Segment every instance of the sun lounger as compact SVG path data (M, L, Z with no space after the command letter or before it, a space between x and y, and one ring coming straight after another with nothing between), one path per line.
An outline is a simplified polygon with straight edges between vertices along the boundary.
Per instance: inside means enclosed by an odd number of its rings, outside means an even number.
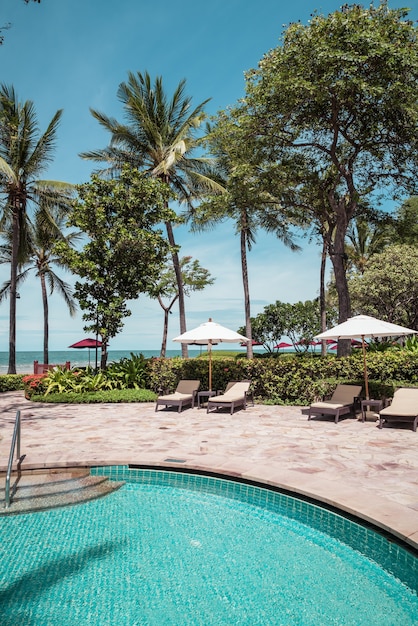
M379 428L383 428L383 422L411 423L415 433L417 431L418 419L418 388L400 388L395 391L391 404L379 411Z
M155 411L157 411L159 405L170 406L177 406L179 414L183 408L189 405L194 406L195 398L200 385L200 380L181 380L178 384L174 393L173 393L158 397L156 403Z
M338 423L339 417L349 413L354 412L354 402L361 392L362 388L361 386L338 384L330 399L325 401L312 403L309 409L308 421L314 415L330 415L334 416L335 423Z
M232 415L235 408L242 406L244 410L246 409L248 393L251 381L229 382L224 394L209 398L207 404L207 414L213 408L230 408L230 414Z

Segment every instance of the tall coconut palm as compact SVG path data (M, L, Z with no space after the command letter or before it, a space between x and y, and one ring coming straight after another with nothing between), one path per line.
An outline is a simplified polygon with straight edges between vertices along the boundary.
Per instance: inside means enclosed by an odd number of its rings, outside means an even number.
M113 173L118 171L123 163L127 163L167 183L173 191L174 197L179 203L185 203L193 211L194 202L209 190L221 192L223 188L217 183L210 159L195 154L201 146L201 140L195 135L205 117L204 108L208 99L192 109L190 97L185 94L185 80L180 81L171 98L166 95L161 77L156 77L153 85L148 73L130 73L126 82L120 84L117 95L124 107L126 124L122 124L98 111L92 110L92 115L111 135L110 145L105 149L81 153L81 157L108 164L108 169L102 169L101 173ZM186 332L186 322L184 292L181 267L174 235L172 222L166 222L167 237L172 249L172 259L178 287L180 326L180 334ZM182 344L182 354L187 357L187 345Z
M51 296L55 290L62 295L71 316L75 315L77 309L70 285L60 278L54 270L55 266L64 269L68 268L62 258L54 254L54 247L57 241L64 240L71 246L80 238L80 234L76 232L65 232L66 220L62 211L56 208L46 210L42 205L36 211L32 224L26 217L25 223L26 239L26 258L19 263L16 284L18 288L27 279L31 272L35 271L36 275L40 280L42 298L44 322L43 345L43 362L47 364L49 360L49 336L48 289ZM12 233L10 229L6 229L1 233L3 241L0 246L0 263L10 263L12 248ZM0 290L0 302L6 297L10 295L10 281L6 281Z
M13 87L0 85L0 204L5 220L10 220L12 233L11 250L9 344L9 374L16 373L16 281L19 261L25 259L25 217L32 204L36 206L42 200L46 206L56 205L60 207L68 206L71 186L65 183L41 180L39 178L40 173L45 170L52 159L58 125L63 112L60 110L56 112L44 133L40 135L34 104L30 101L20 104Z
M207 125L205 140L216 161L217 172L225 192L218 195L209 195L191 217L194 230L202 230L213 227L217 223L229 219L235 226L235 230L240 236L240 248L241 268L244 296L245 324L245 336L250 340L247 344L247 358L253 358L253 352L247 252L250 252L256 240L256 231L260 229L273 233L287 246L294 250L300 249L293 241L291 230L293 223L290 218L285 218L279 199L268 190L262 189L255 178L254 169L246 158L245 145L237 141L238 151L230 142L231 135L238 140L240 136L240 123L220 113L217 126Z

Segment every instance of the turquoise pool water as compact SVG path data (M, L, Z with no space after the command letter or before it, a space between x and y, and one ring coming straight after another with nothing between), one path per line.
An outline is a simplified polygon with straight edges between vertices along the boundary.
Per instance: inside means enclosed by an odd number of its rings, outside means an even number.
M4 626L53 626L81 625L104 626L168 625L173 626L297 625L410 626L418 624L417 559L411 554L372 531L313 505L265 489L209 477L116 467L98 469L94 472L130 480L120 490L107 497L82 505L38 513L0 518L0 623Z

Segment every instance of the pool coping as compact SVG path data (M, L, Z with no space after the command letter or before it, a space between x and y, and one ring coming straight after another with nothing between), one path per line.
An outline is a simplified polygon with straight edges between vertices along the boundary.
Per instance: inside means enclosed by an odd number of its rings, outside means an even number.
M287 477L287 480L273 480L269 477L267 468L259 467L256 472L253 468L246 471L228 471L223 464L205 465L184 459L160 459L153 462L149 460L145 464L136 460L114 459L100 462L96 460L70 461L55 463L30 463L22 466L22 473L43 470L64 470L74 468L86 468L116 466L128 466L134 468L194 472L232 480L236 479L263 487L276 489L291 496L305 498L319 506L323 505L332 509L337 513L345 514L361 523L362 521L390 536L412 550L418 558L418 532L411 537L403 532L403 520L399 520L399 524L394 524L393 517L389 515L386 503L384 512L369 502L360 511L358 507L358 492L353 493L347 487L340 498L321 493L319 489L308 489ZM0 477L5 474L6 468L0 466ZM393 515L399 515L399 507L394 507ZM354 494L357 499L355 508L352 504Z
M307 421L303 407L287 407L258 405L237 412L232 416L220 412L207 415L205 410L189 409L181 413L167 410L154 411L154 404L44 405L27 401L21 392L4 392L0 397L0 472L5 473L16 409L21 409L24 416L23 470L124 465L198 471L250 481L314 500L371 524L418 550L418 508L416 460L417 433L400 429L379 429L369 423L358 423L353 419L342 420L337 424L319 420ZM396 480L407 483L407 491L398 494Z

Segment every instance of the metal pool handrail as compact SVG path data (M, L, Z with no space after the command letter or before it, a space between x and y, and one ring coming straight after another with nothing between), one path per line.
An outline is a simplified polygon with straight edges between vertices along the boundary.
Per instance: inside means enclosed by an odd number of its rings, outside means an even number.
M22 461L24 457L20 455L21 431L21 415L19 409L16 414L15 424L13 434L8 465L7 470L5 486L5 508L9 508L11 499L15 493L17 488L17 484L21 476L20 467ZM10 484L13 462L15 447L16 449L16 454L18 474L17 478L11 490L10 488Z

